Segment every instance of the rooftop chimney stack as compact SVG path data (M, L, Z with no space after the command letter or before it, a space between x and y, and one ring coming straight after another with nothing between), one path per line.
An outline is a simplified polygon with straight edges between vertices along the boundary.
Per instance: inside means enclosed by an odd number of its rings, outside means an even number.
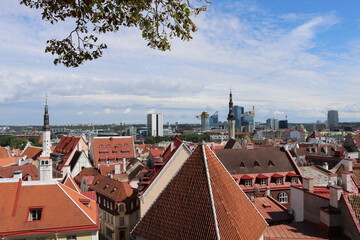
M120 164L118 163L114 165L114 174L120 174L121 173L120 170Z
M20 170L16 170L15 172L14 170L13 177L15 179L22 179L22 171Z
M314 192L314 179L312 178L305 178L304 176L303 181L303 188L309 191L310 192Z
M342 190L342 188L337 186L330 186L330 206L337 208L338 208L338 202L341 196Z
M127 172L126 171L126 159L124 156L123 161L123 173Z
M348 172L352 172L353 170L353 164L352 159L343 159L344 169L344 171Z
M342 185L345 191L352 192L351 183L351 173L347 172L343 172L342 175Z

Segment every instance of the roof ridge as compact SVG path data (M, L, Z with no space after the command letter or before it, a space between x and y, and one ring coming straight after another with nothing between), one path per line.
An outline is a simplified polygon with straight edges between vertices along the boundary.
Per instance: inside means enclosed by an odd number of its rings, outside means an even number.
M21 177L18 182L17 190L16 192L15 199L13 207L12 216L14 217L16 213L17 207L19 201L20 191L22 186L22 182Z
M208 184L208 188L210 196L212 209L214 218L214 223L216 235L219 240L221 239L220 234L217 218L216 210L214 200L212 188L211 184L210 175L208 167L206 154L204 145L201 145L202 149L203 160L204 162L205 167L206 179Z
M60 183L56 182L56 184L66 195L80 210L84 215L85 213L85 215L92 223L96 224L96 222L81 208L69 195L62 187L63 186L64 186L72 191L73 191L78 194L79 194L79 193L70 188L65 185L61 184L63 185L61 187ZM85 197L87 196L82 195ZM90 197L89 199L91 200Z

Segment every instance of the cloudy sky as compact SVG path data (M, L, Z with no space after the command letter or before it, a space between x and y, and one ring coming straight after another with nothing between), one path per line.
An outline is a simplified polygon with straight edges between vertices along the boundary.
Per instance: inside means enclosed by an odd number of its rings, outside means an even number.
M53 65L53 55L44 52L46 40L56 37L61 38L67 36L74 26L71 21L54 25L41 20L40 12L19 5L19 1L3 0L0 14L0 125L41 124L45 94L49 96L50 124L92 123L145 123L147 112L163 112L165 122L200 122L194 117L204 111L211 113L218 111L220 120L226 120L229 88L232 87L234 104L244 106L246 111L256 106L256 121L264 122L269 117L284 119L287 114L289 122L313 122L317 120L326 120L327 110L334 109L339 111L340 121L360 121L360 0L303 0L299 1L277 0L260 0L212 1L207 12L194 19L199 28L191 42L172 41L172 52L162 52L148 48L137 29L123 29L116 33L99 36L109 46L101 59L86 63L78 68L68 68Z

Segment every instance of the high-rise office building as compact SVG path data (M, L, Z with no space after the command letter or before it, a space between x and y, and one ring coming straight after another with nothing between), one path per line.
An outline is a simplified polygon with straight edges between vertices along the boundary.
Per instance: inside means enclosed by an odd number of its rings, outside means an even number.
M217 111L212 115L210 117L210 127L213 127L218 128L219 126L218 115L218 111Z
M235 118L235 124L236 128L237 128L243 125L244 115L244 107L238 106L237 105L233 107L234 114Z
M267 128L271 129L275 129L274 130L279 128L279 120L274 118L269 118L269 120L268 118L266 122L267 124Z
M280 120L279 123L279 129L288 129L288 120Z
M161 113L153 113L147 115L147 122L148 132L148 136L163 136L163 114Z
M331 110L329 111L328 112L327 120L328 124L328 128L331 130L338 129L339 125L339 121L338 112L337 110Z

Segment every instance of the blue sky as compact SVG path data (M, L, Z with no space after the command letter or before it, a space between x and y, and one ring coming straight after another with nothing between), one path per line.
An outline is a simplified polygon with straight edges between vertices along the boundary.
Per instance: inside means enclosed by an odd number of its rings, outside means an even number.
M356 0L308 0L294 1L282 0L212 1L207 12L195 18L199 29L190 42L172 40L172 52L162 52L148 48L137 29L123 29L118 32L99 36L108 46L103 58L83 65L76 69L52 65L53 56L43 53L47 39L67 36L73 26L71 21L55 25L42 21L40 12L19 5L18 1L4 0L0 18L0 108L1 114L0 125L13 124L41 124L45 94L49 95L50 124L93 123L145 123L147 112L163 112L165 122L198 122L195 116L206 110L211 114L219 110L219 120L226 120L229 88L233 89L234 104L244 106L247 111L256 106L256 121L262 122L271 117L282 119L287 115L290 122L313 122L317 120L326 120L327 110L338 109L340 121L360 121L360 2Z

